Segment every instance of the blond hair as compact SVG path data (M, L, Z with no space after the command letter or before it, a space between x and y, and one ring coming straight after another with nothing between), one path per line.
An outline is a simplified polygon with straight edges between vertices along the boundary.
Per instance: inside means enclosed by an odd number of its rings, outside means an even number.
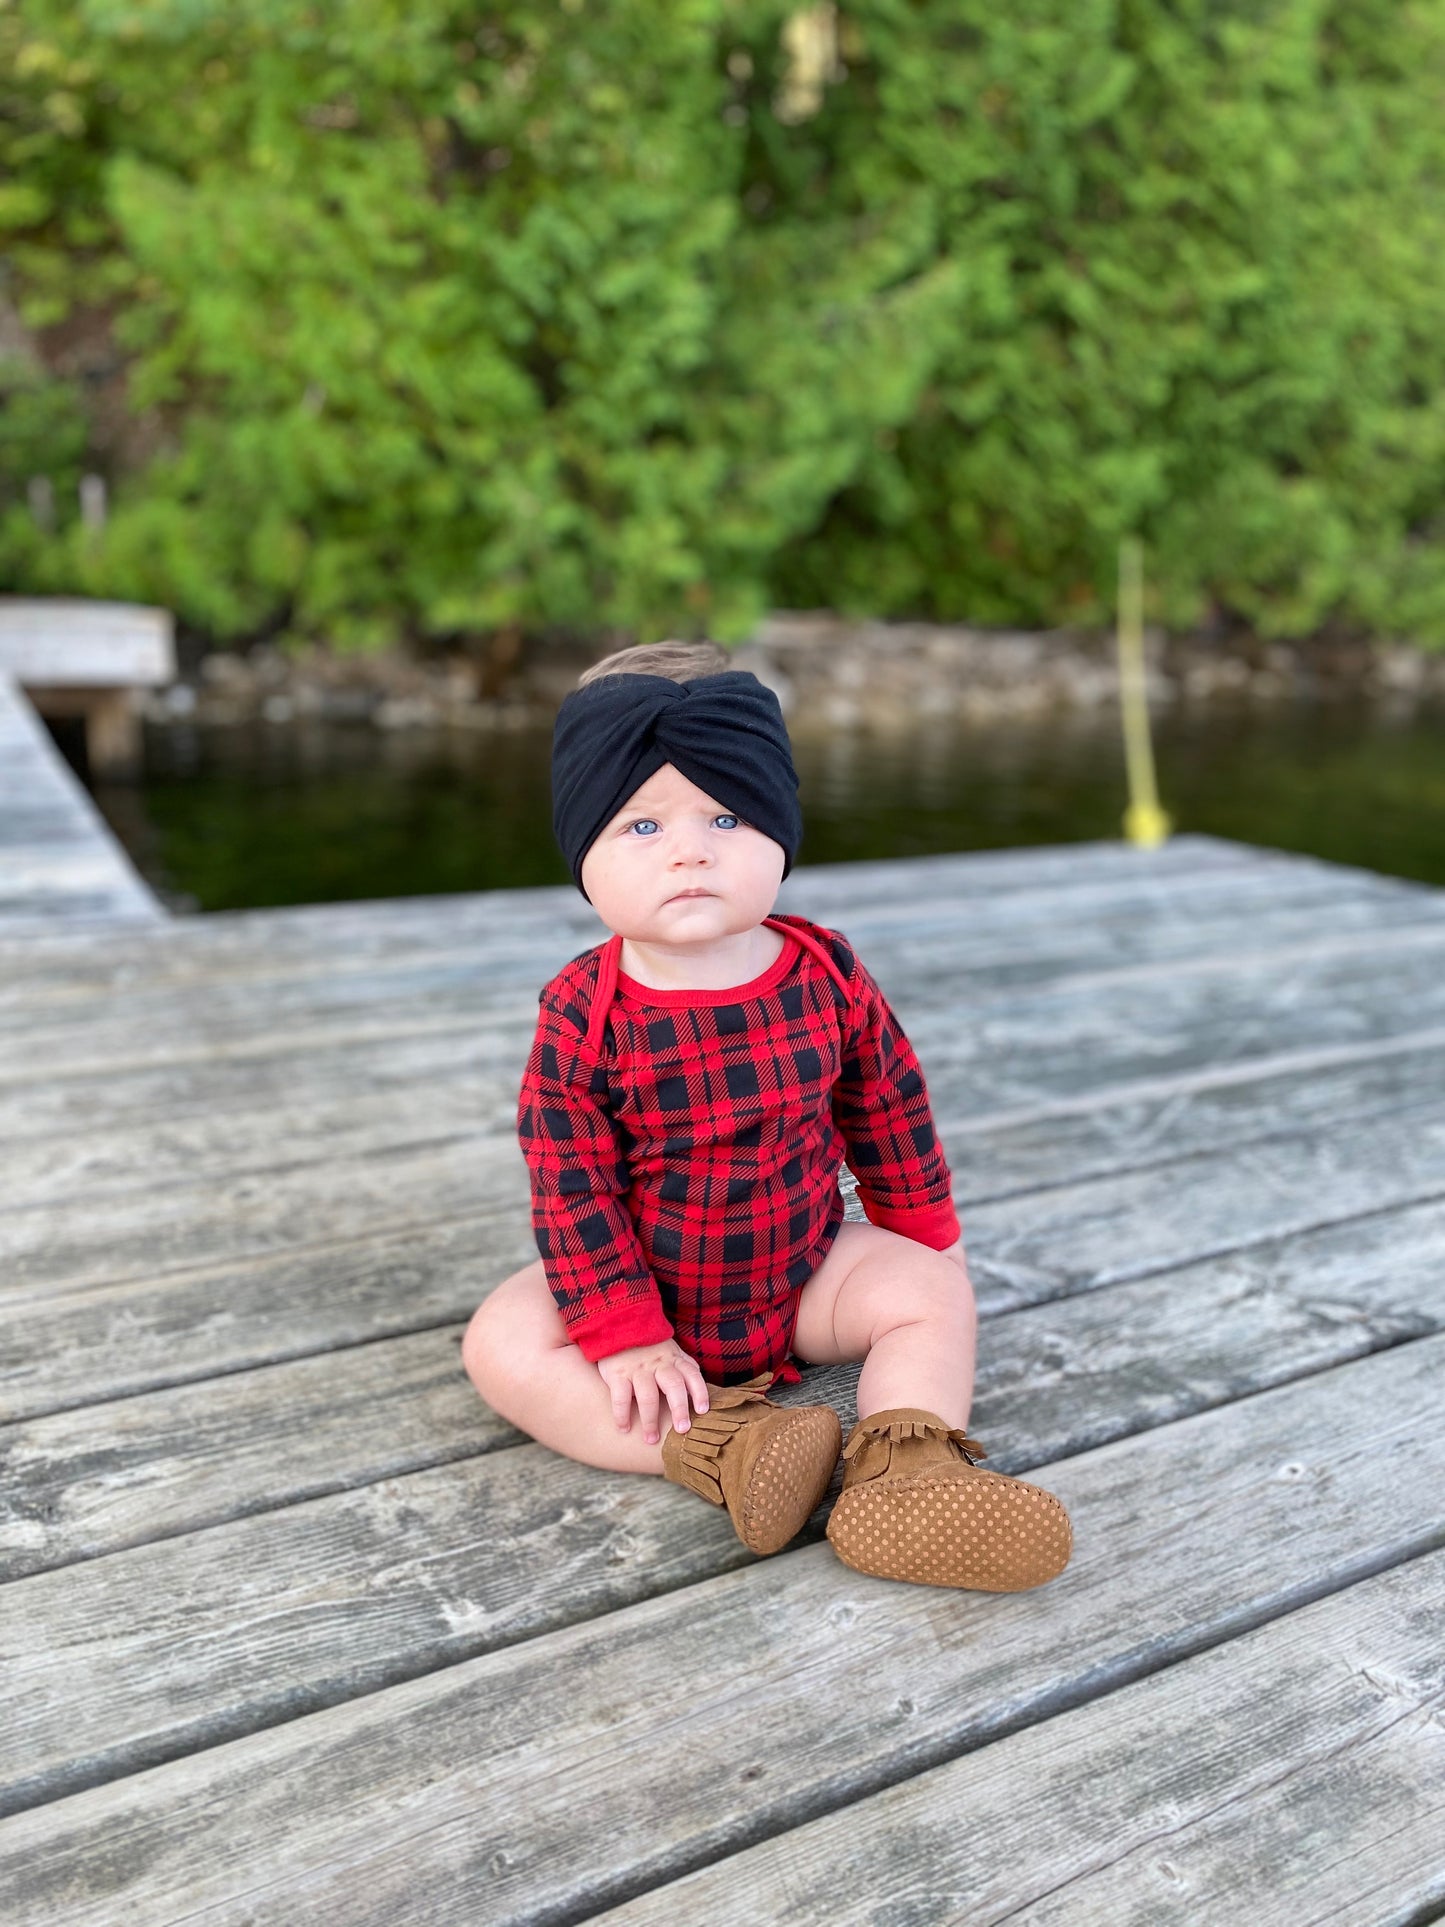
M725 671L728 666L728 655L718 644L708 641L690 643L670 640L654 644L632 645L614 653L589 666L578 679L578 688L604 676L633 673L655 675L682 682Z

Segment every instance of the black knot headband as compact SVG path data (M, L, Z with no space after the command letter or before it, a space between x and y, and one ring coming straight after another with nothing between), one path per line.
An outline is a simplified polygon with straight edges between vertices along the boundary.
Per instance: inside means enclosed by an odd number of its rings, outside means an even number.
M802 837L802 819L790 743L777 696L749 671L722 671L682 682L638 672L606 675L566 695L554 725L552 776L554 832L580 891L582 859L605 826L647 779L668 763L726 809L779 844L785 852L784 877L790 872Z

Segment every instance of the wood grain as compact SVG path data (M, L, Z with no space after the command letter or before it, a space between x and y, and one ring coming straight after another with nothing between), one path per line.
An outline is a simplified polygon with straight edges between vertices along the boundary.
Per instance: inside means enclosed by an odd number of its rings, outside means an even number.
M261 1262L199 1267L177 1281L123 1285L52 1301L48 1292L0 1311L0 1416L17 1417L108 1399L465 1320L495 1283L536 1258L536 1248L527 1221L510 1212L503 1219L471 1218L411 1227L402 1233L311 1247Z
M1038 1593L987 1597L862 1579L814 1545L382 1691L370 1675L332 1684L363 1695L304 1718L305 1695L286 1695L286 1664L346 1618L328 1586L236 1597L235 1638L273 1654L258 1676L274 1728L10 1819L0 1830L0 1883L39 1918L75 1923L110 1920L117 1905L143 1921L294 1922L299 1911L360 1927L577 1917L1188 1657L1445 1541L1436 1495L1445 1472L1445 1440L1435 1422L1445 1339L1427 1339L1049 1467L1049 1483L1071 1508L1077 1545L1069 1570ZM76 1695L65 1765L44 1751L47 1653L19 1601L75 1574L21 1581L0 1596L17 1621L17 1718L7 1741L24 1763L16 1797L121 1768L106 1716L168 1654L168 1688L130 1708L129 1761L223 1736L250 1687L243 1670L220 1714L199 1711L195 1678L206 1651L180 1597L168 1617L153 1594L125 1647L71 1622L60 1647L96 1690ZM475 1582L460 1590L433 1577L424 1611L439 1638L493 1606L495 1543L474 1524ZM356 1659L360 1628L387 1620L397 1560L374 1570L366 1613L333 1648ZM373 1489L369 1528L395 1553L403 1503L395 1487ZM667 1487L680 1534L704 1511L693 1495ZM547 1569L556 1519L541 1515L538 1570ZM454 1484L496 1456L447 1472ZM275 1530L274 1519L227 1530Z
M13 1578L517 1442L517 1435L476 1401L457 1368L458 1326L443 1327L57 1414L0 1429L0 1577ZM1018 1472L1445 1327L1445 1204L1437 1202L1396 1213L1371 1214L1325 1231L1286 1238L983 1323L972 1428L987 1442L993 1468ZM831 1402L852 1427L857 1366L806 1372L803 1386L777 1393L786 1402Z
M976 1199L1200 1150L1225 1140L1237 1144L1297 1127L1351 1119L1428 1103L1445 1092L1444 1030L1417 1032L1386 1044L1362 1043L1104 1088L1073 1099L993 1110L955 1106L950 1082L936 1082L931 1093L939 1134ZM0 1174L0 1212L33 1208L53 1199L103 1199L130 1191L165 1188L172 1196L245 1175L378 1154L447 1136L512 1137L516 1122L515 1060L504 1049L494 1071L478 1069L475 1051L458 1050L455 1061L435 1064L416 1088L312 1100L305 1086L266 1110L232 1109L133 1124L129 1129L75 1127L64 1132L8 1142Z
M12 1008L0 1079L13 1083L44 1065L50 1076L93 1076L101 1066L121 1071L220 1055L248 1057L259 1053L476 1026L533 1025L546 960L520 952L510 970L467 957L417 960L387 973L384 983L367 976L333 974L273 987L260 1010L251 987L222 983L190 997L138 987L120 998L94 995L77 1009L37 1007L27 1022ZM1121 1042L1156 1010L1176 1021L1183 1002L1200 997L1227 1039L1242 1007L1312 1015L1315 1004L1343 996L1351 1013L1374 977L1424 998L1413 1022L1426 1025L1440 1016L1445 920L1433 916L1388 933L1371 928L1331 936L1307 927L1288 941L1271 945L1266 929L1242 955L1238 936L1216 954L1080 971L1041 985L1032 996L1013 987L1013 971L993 988L963 984L958 939L951 935L931 951L922 941L910 947L904 975L873 949L864 960L878 975L905 1026L941 1038L959 1029L959 1017L1024 1023L1036 1007L1053 1013L1066 1033L1097 1014ZM1399 1015L1385 994L1374 1007L1382 1036ZM953 996L952 1025L942 1017L937 992L947 987ZM1195 987L1207 975L1218 982Z
M596 1917L608 1927L664 1927L699 1918L719 1927L925 1927L1220 1927L1243 1920L1255 1927L1390 1927L1434 1917L1445 1902L1445 1677L1438 1628L1445 1616L1445 1556L1435 1552L1407 1563L1144 1680Z

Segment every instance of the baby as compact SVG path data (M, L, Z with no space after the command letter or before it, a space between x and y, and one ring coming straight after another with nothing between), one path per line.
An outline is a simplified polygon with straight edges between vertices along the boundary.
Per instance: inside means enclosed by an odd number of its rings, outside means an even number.
M770 1554L796 1536L826 1492L840 1452L841 1426L829 1405L780 1406L763 1395L777 1382L799 1382L795 1364L863 1361L841 1492L826 1529L837 1555L862 1573L988 1591L1022 1590L1055 1577L1071 1556L1071 1527L1061 1502L1035 1485L977 1468L983 1449L964 1434L972 1390L976 1317L949 1180L917 1058L876 983L842 934L797 915L771 914L803 834L790 744L776 696L709 643L629 648L593 666L559 707L553 745L554 828L579 889L614 935L571 962L540 991L540 1019L519 1096L518 1130L530 1177L539 1260L498 1285L471 1320L462 1352L471 1381L495 1409L544 1446L597 1467L662 1475L722 1507L751 1551ZM846 1222L837 1171L847 1160L869 1222Z

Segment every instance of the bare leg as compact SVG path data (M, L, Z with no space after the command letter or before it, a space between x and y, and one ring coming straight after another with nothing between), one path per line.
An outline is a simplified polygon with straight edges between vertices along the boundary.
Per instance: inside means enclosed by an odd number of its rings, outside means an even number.
M833 1248L803 1290L793 1344L797 1357L818 1364L864 1359L857 1397L859 1418L887 1409L913 1407L935 1412L953 1426L966 1427L972 1397L976 1341L976 1308L966 1272L954 1260L891 1231L850 1222L840 1226Z
M649 1446L643 1440L641 1422L634 1407L629 1432L619 1432L612 1415L609 1392L596 1367L569 1340L549 1290L540 1259L498 1285L472 1318L463 1341L463 1363L474 1385L491 1407L535 1440L572 1459L604 1469L662 1474L662 1441ZM660 1411L660 1437L666 1438L671 1423L665 1399Z

